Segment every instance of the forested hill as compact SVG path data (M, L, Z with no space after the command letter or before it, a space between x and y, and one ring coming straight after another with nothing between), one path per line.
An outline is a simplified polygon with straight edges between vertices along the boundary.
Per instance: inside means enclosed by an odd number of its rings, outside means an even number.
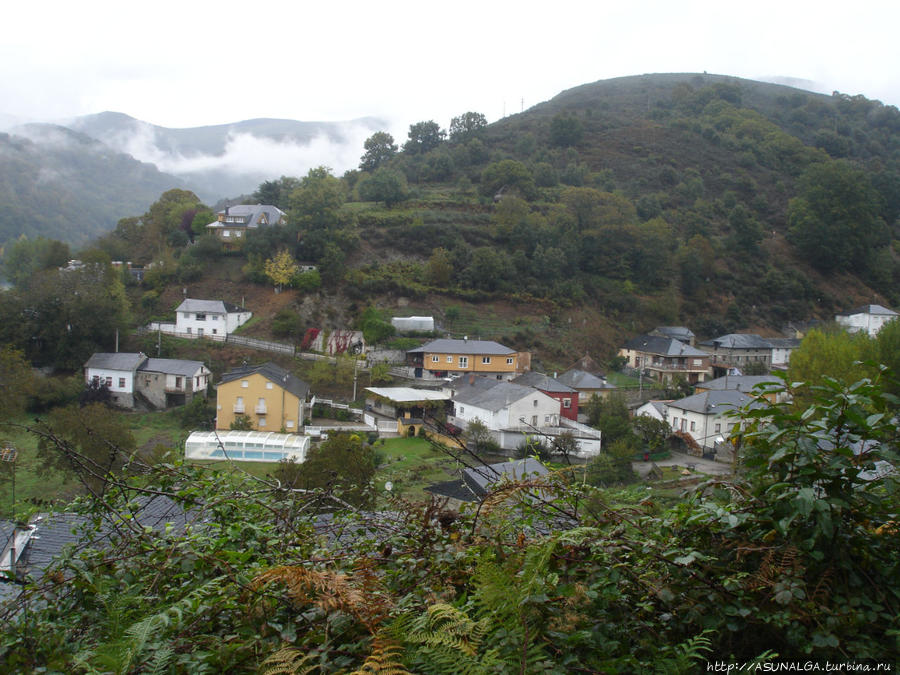
M0 133L0 245L23 234L32 239L41 236L79 245L113 228L121 217L144 211L163 191L184 185L179 178L159 172L153 164L142 163L85 135L61 126L38 124L16 128L11 134Z
M288 225L254 231L241 248L223 253L220 242L204 236L203 218L212 216L192 193L168 193L141 217L139 209L95 245L113 259L169 263L155 281L157 293L203 279L220 260L234 260L234 282L266 285L265 262L281 252L319 267L322 285L314 302L336 329L354 321L368 304L386 313L432 313L457 332L495 338L566 367L578 353L612 354L625 336L663 324L687 324L702 338L740 330L776 331L787 322L831 318L835 313L863 303L900 304L900 235L900 115L896 108L855 95L823 96L788 87L721 76L682 74L622 78L576 87L526 111L491 124L477 111L454 117L446 130L432 120L411 124L406 140L378 131L365 140L359 167L337 178L325 167L261 183L251 199L279 206L288 213ZM299 300L294 308L297 330L322 326L322 315ZM256 330L263 334L269 327L262 316Z

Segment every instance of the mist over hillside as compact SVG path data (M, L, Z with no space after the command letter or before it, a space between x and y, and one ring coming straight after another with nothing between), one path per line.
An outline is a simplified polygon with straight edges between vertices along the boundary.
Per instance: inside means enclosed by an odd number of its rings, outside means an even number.
M212 203L226 197L253 192L260 183L284 175L301 175L314 166L325 165L340 173L357 165L365 137L384 126L384 121L369 117L343 122L310 122L280 119L253 119L227 124L189 128L166 128L136 119L121 113L105 112L98 114L78 117L65 125L101 141L114 149L155 165L162 171L180 177L205 201Z

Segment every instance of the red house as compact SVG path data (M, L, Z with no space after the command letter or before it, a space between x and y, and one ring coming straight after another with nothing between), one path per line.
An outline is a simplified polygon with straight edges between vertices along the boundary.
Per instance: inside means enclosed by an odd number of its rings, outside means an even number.
M577 422L579 402L579 394L577 390L564 384L549 376L534 371L530 371L512 380L514 383L535 388L560 402L560 416Z

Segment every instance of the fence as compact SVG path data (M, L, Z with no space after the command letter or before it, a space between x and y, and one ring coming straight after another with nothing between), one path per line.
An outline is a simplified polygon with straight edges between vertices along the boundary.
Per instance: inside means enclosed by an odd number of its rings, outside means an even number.
M336 360L332 357L298 351L295 345L230 334L226 336L207 333L189 333L176 331L175 324L153 322L147 327L140 328L136 331L140 334L147 334L153 332L158 332L170 336L187 339L204 339L247 347L254 349L276 353L285 354L306 360L325 360L333 363Z

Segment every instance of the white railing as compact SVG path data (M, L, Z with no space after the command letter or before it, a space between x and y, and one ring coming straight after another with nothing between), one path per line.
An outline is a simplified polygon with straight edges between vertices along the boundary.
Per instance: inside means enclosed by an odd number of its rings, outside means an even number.
M233 412L235 413L242 414L245 412L245 406L242 404L235 404L233 408Z

